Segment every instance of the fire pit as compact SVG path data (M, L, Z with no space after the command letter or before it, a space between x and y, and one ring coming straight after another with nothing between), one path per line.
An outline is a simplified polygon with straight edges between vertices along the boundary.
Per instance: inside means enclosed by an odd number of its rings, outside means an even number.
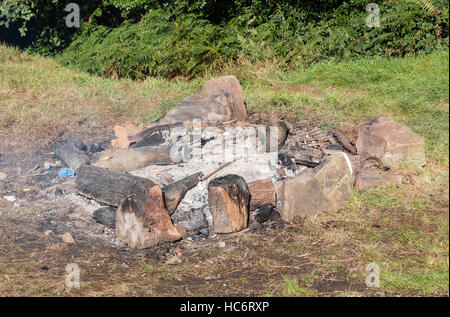
M293 222L304 216L325 211L331 212L342 208L351 195L352 187L361 188L399 183L399 179L389 173L389 168L401 161L407 161L421 166L425 164L423 139L408 128L385 117L376 117L361 126L357 141L350 140L341 130L326 131L315 125L304 126L274 118L265 119L257 114L247 115L241 86L235 76L225 76L206 82L198 94L186 98L165 116L156 122L138 127L128 123L114 128L116 138L111 143L111 150L96 146L96 153L89 158L85 153L87 148L77 137L55 144L54 153L68 166L76 172L76 190L81 194L106 206L97 210L94 215L98 221L115 228L118 239L132 248L142 249L166 241L182 240L188 234L224 234L236 232L270 221Z

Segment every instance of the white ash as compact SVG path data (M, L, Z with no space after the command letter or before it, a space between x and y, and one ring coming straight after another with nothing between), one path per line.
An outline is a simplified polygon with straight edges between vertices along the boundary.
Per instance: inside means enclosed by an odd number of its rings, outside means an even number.
M244 178L247 183L258 180L270 178L274 181L278 180L277 168L281 167L277 164L278 152L262 153L256 140L256 134L241 128L231 130L216 128L205 128L201 134L201 138L210 141L206 142L202 148L199 147L200 141L200 134L196 136L191 133L184 134L185 130L180 129L170 136L172 140L176 139L180 142L189 142L195 146L191 151L191 158L186 162L174 165L152 165L129 173L136 176L155 179L159 181L161 175L168 174L176 181L198 172L203 172L204 177L215 171L220 165L231 161L231 164L218 171L207 179L198 183L195 187L188 191L172 216L174 223L182 224L190 231L200 229L202 221L198 215L200 209L203 213L210 229L212 224L212 216L209 210L207 184L214 178L231 174L235 174Z
M8 196L3 196L3 198L7 201L12 202L16 201L16 197L12 195Z
M202 209L191 208L189 211L184 212L178 208L171 217L174 224L183 226L189 231L194 231L202 229L208 226L208 221L205 214L204 210Z

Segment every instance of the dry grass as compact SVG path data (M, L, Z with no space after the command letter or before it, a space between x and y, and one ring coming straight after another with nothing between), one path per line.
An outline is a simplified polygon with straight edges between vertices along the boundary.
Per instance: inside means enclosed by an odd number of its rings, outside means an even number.
M170 84L166 81L154 79L138 82L127 80L121 80L105 79L66 69L58 65L53 60L21 54L16 49L0 46L0 130L2 134L8 137L8 144L2 143L0 149L3 152L20 149L32 144L34 150L44 150L59 137L65 134L78 133L89 127L93 129L100 128L109 128L115 124L130 121L136 123L141 123L159 117L161 113L177 103L190 88L193 84L188 85L181 82Z

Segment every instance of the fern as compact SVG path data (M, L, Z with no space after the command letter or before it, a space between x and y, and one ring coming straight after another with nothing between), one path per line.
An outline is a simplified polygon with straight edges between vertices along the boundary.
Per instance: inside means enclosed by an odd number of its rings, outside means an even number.
M430 0L397 0L397 3L386 2L380 15L380 28L365 28L366 13L358 9L347 18L338 15L334 18L309 21L301 11L274 10L273 14L264 19L251 13L242 14L221 25L214 24L195 13L185 13L163 9L151 10L137 23L133 20L124 21L119 27L114 28L103 26L83 24L82 31L71 44L57 59L63 64L75 67L85 71L106 76L140 78L151 76L170 78L181 76L192 78L207 73L218 72L230 65L239 65L243 63L256 64L263 68L268 63L285 70L307 66L319 61L349 59L367 55L403 56L448 47L448 9L442 13L431 15ZM118 3L122 0L110 0Z
M423 10L431 15L434 15L436 11L433 3L432 0L399 0L405 2L412 3L418 6Z

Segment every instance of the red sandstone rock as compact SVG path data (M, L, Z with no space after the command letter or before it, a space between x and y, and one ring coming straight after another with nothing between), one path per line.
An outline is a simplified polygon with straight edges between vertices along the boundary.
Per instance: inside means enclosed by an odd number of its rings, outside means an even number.
M358 154L370 157L375 157L380 159L386 164L393 167L402 161L408 162L417 166L421 167L426 164L425 153L425 143L423 137L415 133L408 127L400 123L394 121L388 117L380 116L371 119L360 127L358 137L356 143Z
M358 173L356 178L355 185L356 189L360 190L364 190L373 187L380 187L392 185L397 185L401 184L401 177L396 175L391 174L391 173L374 168L362 168Z
M319 166L313 169L306 169L295 177L284 180L277 189L278 197L280 197L281 205L280 214L283 220L290 222L306 215L310 215L325 211L336 211L343 207L346 201L351 197L352 177L349 165L343 154L328 156Z
M222 76L208 81L204 84L199 93L185 98L166 115L160 122L172 123L179 122L191 122L196 119L213 122L224 122L232 120L244 120L247 114L243 96L243 92L239 82L235 76Z

